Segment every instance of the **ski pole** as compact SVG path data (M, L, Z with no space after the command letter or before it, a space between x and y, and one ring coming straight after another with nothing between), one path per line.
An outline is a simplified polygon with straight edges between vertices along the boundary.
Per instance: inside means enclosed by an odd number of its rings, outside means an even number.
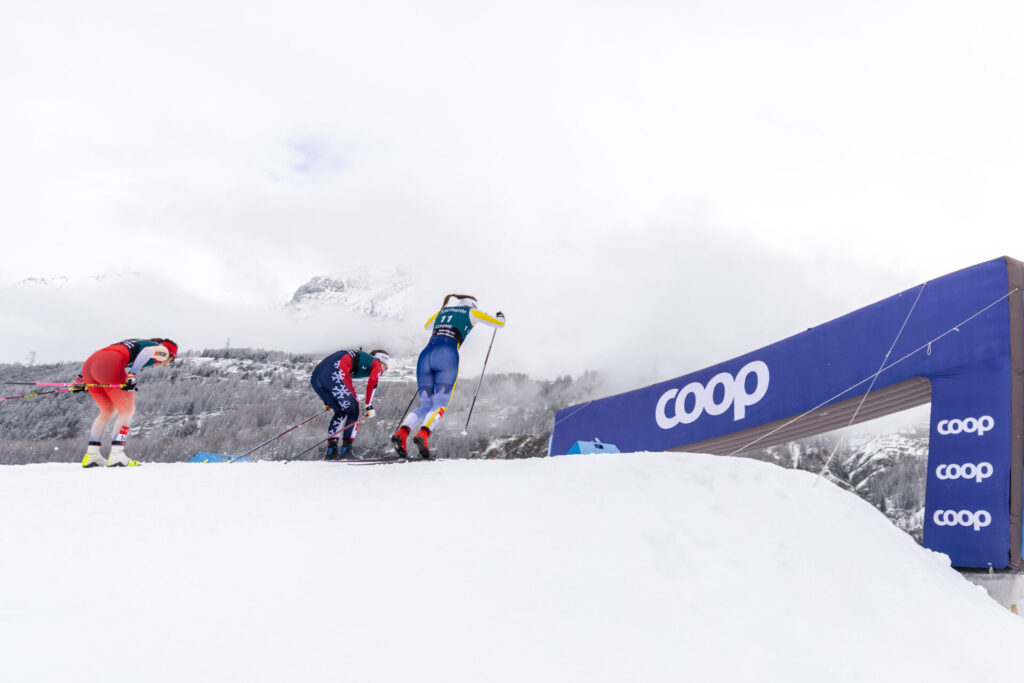
M274 441L278 439L297 428L307 423L326 412L326 408L312 416L293 426L283 432L253 448L241 455L232 457L228 462L232 463L239 459L247 456Z
M466 436L469 424L478 394L482 384L484 374L492 347L496 336L497 328L495 328L492 334L492 339L489 345L476 390L471 405L464 428L461 433L462 436Z
M9 385L34 386L57 387L69 387L78 386L100 388L110 388L123 386L120 384L90 384L64 383L36 382L0 382L0 384Z
M399 423L392 432L398 431L401 427L405 417L408 414L413 402L418 394L418 386L414 391L414 392L404 412L399 416L401 421Z
M73 387L77 386L90 387L122 387L118 384L112 385L100 385L96 384L90 385L73 385L64 385L60 388L49 391L35 392L22 395L5 397L0 397L0 401L2 401L40 396L41 395L47 395L65 392L74 392ZM61 386L54 384L44 384L41 386Z
M362 420L358 419L350 424L346 422L339 430L309 447L291 458L284 461L285 465L297 459L303 455L316 448L332 438L335 438L351 426L357 425Z
M65 392L69 390L65 388L66 389L58 389L50 391L38 392L15 396L0 397L0 401L5 401L9 400L33 397L44 395L55 394L61 392Z

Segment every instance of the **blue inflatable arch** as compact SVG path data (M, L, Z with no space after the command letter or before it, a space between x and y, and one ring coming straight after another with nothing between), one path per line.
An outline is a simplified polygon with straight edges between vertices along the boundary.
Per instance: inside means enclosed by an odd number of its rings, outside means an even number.
M624 451L681 451L732 454L794 440L932 402L924 531L924 546L949 555L954 566L1004 568L1021 566L1024 439L1024 264L1011 258L1000 258L943 276L751 353L665 382L561 410L557 412L550 453L565 454L576 441L599 439Z

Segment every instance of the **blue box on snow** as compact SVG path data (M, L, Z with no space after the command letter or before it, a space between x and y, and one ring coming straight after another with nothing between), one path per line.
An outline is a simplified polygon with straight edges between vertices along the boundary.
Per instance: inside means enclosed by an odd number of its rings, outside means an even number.
M604 453L620 453L620 450L613 444L608 444L597 441L576 441L568 450L567 454L581 454Z
M187 462L196 463L221 463L232 462L232 456L222 454L206 453L199 453ZM244 456L233 460L235 462L252 462L248 457Z

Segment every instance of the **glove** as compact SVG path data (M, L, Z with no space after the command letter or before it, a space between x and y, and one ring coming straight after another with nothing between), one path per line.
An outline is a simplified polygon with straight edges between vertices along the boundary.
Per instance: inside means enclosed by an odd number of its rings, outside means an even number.
M71 392L80 392L86 390L86 383L84 379L81 374L80 374L75 377L73 385L68 389Z
M137 391L137 380L135 374L131 372L128 372L126 381L122 384L121 388L126 391Z
M375 408L371 405L367 405L365 413L365 418L371 419L375 417Z
M498 320L505 321L505 317L503 313L500 311L498 311L495 316Z
M331 411L334 409L330 406L325 404L324 407L324 412Z

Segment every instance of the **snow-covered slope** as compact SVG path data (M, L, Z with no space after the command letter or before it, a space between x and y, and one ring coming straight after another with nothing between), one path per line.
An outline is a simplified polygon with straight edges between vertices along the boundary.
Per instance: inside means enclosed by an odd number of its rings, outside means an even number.
M0 476L0 666L10 681L789 681L952 681L1008 679L1017 673L1024 624L950 569L942 557L920 548L867 503L812 475L750 460L681 454L628 454L514 461L457 461L366 467L327 463L228 465L150 465L132 470L86 471L63 463L4 468Z

